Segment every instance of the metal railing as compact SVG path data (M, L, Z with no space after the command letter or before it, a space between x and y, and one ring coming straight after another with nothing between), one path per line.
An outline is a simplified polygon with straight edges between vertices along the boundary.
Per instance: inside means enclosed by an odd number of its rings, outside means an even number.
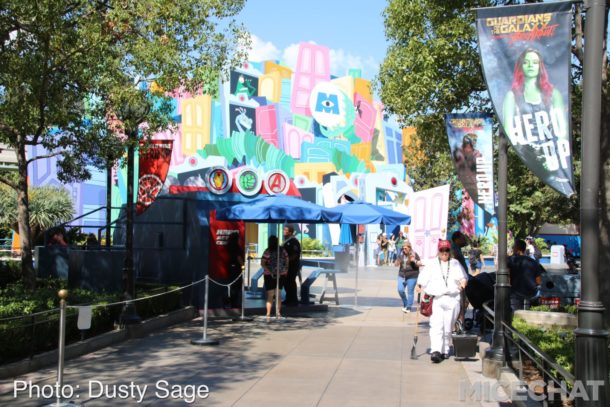
M504 345L506 361L508 365L514 372L518 374L519 379L523 381L523 363L524 357L531 361L542 376L543 390L546 399L548 399L548 389L551 382L559 388L565 388L566 385L573 386L575 377L561 366L554 362L552 358L543 351L523 334L505 322L502 322L504 330ZM483 304L483 320L481 326L482 333L484 333L486 328L486 320L494 324L494 312L488 305L491 301ZM518 365L515 367L510 349L509 344L518 351Z

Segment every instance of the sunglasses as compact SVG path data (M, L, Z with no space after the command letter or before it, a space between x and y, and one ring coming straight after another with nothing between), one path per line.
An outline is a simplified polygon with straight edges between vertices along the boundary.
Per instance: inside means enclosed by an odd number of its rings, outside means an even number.
M450 251L450 249L440 249L439 252L444 253L449 253Z

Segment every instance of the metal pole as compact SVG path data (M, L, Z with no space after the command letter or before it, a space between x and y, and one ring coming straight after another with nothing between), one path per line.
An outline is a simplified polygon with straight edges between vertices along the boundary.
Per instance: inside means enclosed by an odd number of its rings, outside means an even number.
M137 131L128 131L128 151L127 174L126 233L126 252L123 271L123 280L124 296L127 301L132 300L136 298L135 287L135 281L133 259L133 235L134 213L134 167L135 145L137 138ZM135 304L130 301L124 306L121 317L121 322L125 324L132 324L139 323L141 320L136 310Z
M496 276L494 308L494 328L491 347L486 352L485 359L483 365L483 374L487 377L499 377L500 371L505 365L507 348L505 350L504 331L503 322L507 322L510 314L510 288L509 275L507 265L507 141L504 132L500 131L499 139L498 170L498 268Z
M204 298L204 306L203 325L203 329L202 338L200 339L191 340L191 344L195 345L206 346L212 346L219 345L219 341L215 340L208 339L207 336L208 311L208 306L209 284L209 278L207 275L205 279Z
M63 386L63 375L64 361L65 339L65 329L66 307L66 299L68 295L68 291L62 288L58 293L60 300L60 309L59 332L58 357L57 385L57 405L60 405L61 401L61 390Z
M111 244L111 230L110 232L111 224L112 196L112 164L109 159L107 162L107 167L106 182L107 186L106 197L106 223L105 240L105 244L106 248L109 248Z
M242 281L241 288L241 316L233 319L234 322L242 321L246 322L253 321L253 318L245 316L245 266L242 265L241 268Z
M358 234L357 233L356 252L356 267L355 284L354 305L356 308L358 305L358 284L359 264L359 247L360 247Z
M585 38L585 52L583 68L582 131L582 146L581 159L582 163L580 209L582 249L581 278L581 300L578 306L578 326L575 330L575 378L587 391L587 399L580 397L576 398L576 406L606 406L610 400L608 381L608 332L604 327L604 307L599 296L599 187L600 177L601 103L603 55L604 47L603 43L606 15L606 0L587 0L585 4L586 13Z
M275 295L276 309L275 307L276 315L276 319L279 320L280 316L279 308L281 303L279 292L280 267L280 238L279 240L280 232L280 225L278 222L277 227L278 240L277 255L277 260L276 273L277 271L276 280L276 286Z

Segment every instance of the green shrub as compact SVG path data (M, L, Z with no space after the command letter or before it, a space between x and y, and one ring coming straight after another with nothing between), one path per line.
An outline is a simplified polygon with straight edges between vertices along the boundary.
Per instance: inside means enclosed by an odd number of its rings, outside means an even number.
M19 281L21 277L21 262L18 260L6 260L0 262L0 289L4 288L8 285Z
M524 335L559 365L569 372L574 373L575 343L574 331L570 330L554 328L543 328L534 326L527 324L522 318L514 317L512 326Z
M552 308L548 305L539 305L537 306L533 306L529 309L532 311L553 312L561 312L568 313L576 315L577 313L577 306L575 305L561 305L557 308Z
M562 329L558 328L544 328L527 324L524 320L518 317L513 317L512 326L530 340L559 365L572 374L574 374L575 346L575 335L573 330ZM607 355L609 366L610 364L610 351ZM554 375L558 372L552 371Z
M542 238L534 238L534 242L537 247L542 251L548 251L549 249L547 242Z
M307 237L302 238L302 251L309 256L324 256L326 253L326 248L321 241Z
M67 281L52 279L41 279L38 283L38 289L33 292L25 289L20 283L8 285L0 291L0 364L20 359L37 353L54 349L57 345L59 326L59 300L57 296L58 289L66 288ZM91 328L85 332L77 329L77 309L68 306L66 320L66 344L113 330L116 325L122 310L122 305L102 306L93 307ZM172 293L138 301L136 305L137 311L142 320L180 308L182 295L181 290ZM120 293L98 293L82 289L69 289L68 305L98 305L118 302L122 299ZM176 287L154 287L148 286L138 290L138 298L142 298L174 289ZM53 311L37 315L33 314L49 310ZM12 320L5 320L12 317L25 317Z

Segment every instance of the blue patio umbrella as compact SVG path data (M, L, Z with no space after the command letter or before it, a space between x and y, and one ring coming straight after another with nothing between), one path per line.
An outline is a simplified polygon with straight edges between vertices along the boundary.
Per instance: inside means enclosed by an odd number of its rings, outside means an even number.
M220 209L217 212L217 219L222 220L241 220L247 222L272 223L339 223L339 219L342 215L333 209L327 208L295 197L283 195L269 195L253 199L252 201L243 203Z
M333 207L333 211L341 213L340 223L345 224L376 224L393 225L410 224L411 218L410 216L384 207L361 201L356 201Z
M339 212L291 196L281 195L269 195L257 198L249 202L239 204L217 210L216 218L220 220L225 220L264 223L274 223L278 224L278 239L279 237L279 224L284 223L338 223L341 216ZM276 317L279 318L279 277L276 286ZM278 263L279 265L280 250L278 244Z
M351 228L349 224L341 224L340 235L339 240L339 244L344 245L350 245L354 243L352 235Z
M333 211L341 214L340 221L341 224L374 224L395 225L410 224L411 220L410 216L387 208L362 201L354 201L332 208ZM359 248L356 249L356 268L354 306L358 306L357 301L359 262L358 258L359 254Z

